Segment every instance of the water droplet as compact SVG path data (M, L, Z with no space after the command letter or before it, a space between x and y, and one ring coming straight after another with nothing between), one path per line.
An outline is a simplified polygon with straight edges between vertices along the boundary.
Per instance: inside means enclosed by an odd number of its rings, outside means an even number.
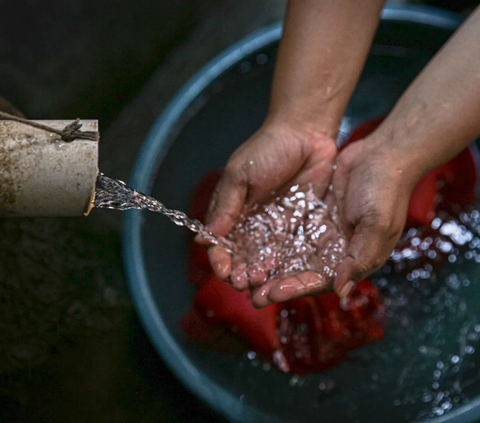
M265 65L268 61L268 56L265 54L261 53L256 56L256 62L260 65Z
M442 407L443 410L447 411L451 409L452 408L452 404L448 401L446 402L444 402L441 407Z
M429 393L430 394L426 394L422 397L422 401L425 403L431 402L433 399L433 395Z
M239 65L239 69L240 73L248 73L252 68L252 64L246 60Z
M292 386L298 385L297 384L299 379L299 376L298 375L294 375L289 381L289 385Z

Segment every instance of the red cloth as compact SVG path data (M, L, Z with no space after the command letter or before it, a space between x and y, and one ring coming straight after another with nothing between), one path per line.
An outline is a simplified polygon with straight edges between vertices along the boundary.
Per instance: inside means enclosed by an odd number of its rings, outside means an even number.
M323 370L337 364L346 358L349 351L383 337L384 310L378 290L367 280L361 281L347 299L340 300L335 293L325 293L315 297L303 298L276 305L272 305L260 310L254 308L247 292L240 293L224 282L218 281L213 275L205 248L193 243L190 250L188 278L198 289L192 309L182 321L182 327L190 339L216 349L234 342L232 335L240 337L248 347L274 363L282 370L302 374ZM428 174L413 191L408 210L407 227L418 226L429 226L438 206L448 209L467 206L475 201L476 168L471 152L467 148L459 156L440 168ZM201 181L194 192L191 217L204 220L210 198L220 176L219 172L212 172ZM384 118L367 122L354 131L348 142L353 142L363 138L375 129Z
M322 294L317 296L293 300L277 305L279 312L278 336L280 341L279 348L288 366L287 370L299 374L304 374L323 370L333 366L346 359L348 352L354 349L383 337L384 311L378 291L369 281L363 280L358 283L355 290L346 299L342 300L333 292Z
M198 320L202 320L202 323L207 323L209 328L216 329L220 327L225 327L247 341L249 347L255 351L267 357L271 357L278 344L278 339L276 333L276 306L269 306L259 310L254 308L250 299L248 291L240 293L236 291L229 285L222 281L217 280L212 274L197 292L192 310L183 321L183 327L187 333L193 333L196 337L205 342L209 342L213 337L209 331L199 334L192 330Z

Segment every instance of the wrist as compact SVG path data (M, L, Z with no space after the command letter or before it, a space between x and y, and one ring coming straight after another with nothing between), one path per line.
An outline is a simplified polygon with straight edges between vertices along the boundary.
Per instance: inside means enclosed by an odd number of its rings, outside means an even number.
M325 119L321 119L315 118L306 114L296 114L278 110L269 112L262 126L268 130L277 131L285 131L292 132L303 135L302 136L313 140L317 142L335 142L336 137L338 130L338 124L335 129L334 125L326 122Z
M389 173L398 177L399 182L403 185L412 190L425 175L430 171L418 157L417 153L408 148L403 147L400 143L393 142L391 138L380 136L382 135L374 133L361 141L368 145L369 155L377 163Z

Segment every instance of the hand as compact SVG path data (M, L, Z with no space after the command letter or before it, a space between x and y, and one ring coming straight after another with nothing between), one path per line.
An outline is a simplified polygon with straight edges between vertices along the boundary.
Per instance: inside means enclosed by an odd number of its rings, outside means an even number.
M280 191L296 184L305 185L313 181L314 192L321 198L325 193L331 181L333 164L337 153L335 141L330 137L306 124L281 121L269 118L261 128L248 140L236 150L230 159L214 193L207 218L208 229L214 233L223 236L229 233L234 220L246 203L265 200L272 195L272 191ZM212 246L209 250L209 257L217 279L225 279L231 274L232 266L230 254L218 247ZM249 289L248 282L232 280L232 285L239 290Z
M407 160L402 160L385 140L379 139L373 135L349 146L339 154L337 171L333 179L334 189L332 193L335 202L339 205L343 228L348 240L346 257L336 268L337 275L334 282L334 289L342 297L346 296L360 280L365 278L381 267L389 257L404 229L410 197L415 186L423 175L416 169L411 168L411 163Z
M349 146L339 154L337 161L337 169L334 173L332 182L333 190L328 193L325 200L329 206L338 205L340 216L341 226L347 239L346 256L336 268L336 275L333 286L339 296L344 297L351 291L356 283L381 267L388 257L396 244L404 228L409 199L417 180L417 176L411 176L414 172L407 171L407 165L398 160L388 148L371 140L365 139ZM277 303L300 297L317 294L331 287L331 282L311 272L307 272L282 280L272 279L254 291L252 298L254 305L260 308L272 303Z

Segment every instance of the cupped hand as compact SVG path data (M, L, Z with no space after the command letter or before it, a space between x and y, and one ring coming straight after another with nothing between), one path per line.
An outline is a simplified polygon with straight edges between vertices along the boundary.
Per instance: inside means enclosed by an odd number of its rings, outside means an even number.
M347 241L345 255L336 268L336 274L330 281L312 272L306 272L281 280L273 278L258 288L254 290L252 298L254 305L259 308L271 304L305 296L314 295L333 287L342 298L352 290L356 283L381 267L395 246L404 228L410 195L418 179L413 172L407 171L408 163L404 163L385 146L368 139L364 139L347 147L339 153L337 160L337 168L333 175L332 190L328 192L325 201L330 207L337 206L339 211L341 228Z
M230 232L233 223L245 204L264 201L275 192L279 192L295 184L304 185L311 183L314 191L319 197L323 196L331 182L333 166L337 152L337 148L334 139L323 132L301 122L290 122L269 118L257 132L234 152L227 164L223 175L214 192L207 218L207 228L215 234L225 236ZM213 270L218 278L223 280L228 278L232 269L231 255L224 250L213 245L208 251ZM231 281L236 289L243 290L248 288L248 284Z
M389 257L404 230L410 197L415 186L422 176L418 169L412 168L407 156L403 156L390 146L386 140L378 140L373 133L372 136L349 146L342 151L338 159L338 168L333 180L334 189L332 193L333 199L339 206L342 217L342 223L348 242L345 259L337 266L334 289L341 297L346 296L360 280L365 278L380 268Z

